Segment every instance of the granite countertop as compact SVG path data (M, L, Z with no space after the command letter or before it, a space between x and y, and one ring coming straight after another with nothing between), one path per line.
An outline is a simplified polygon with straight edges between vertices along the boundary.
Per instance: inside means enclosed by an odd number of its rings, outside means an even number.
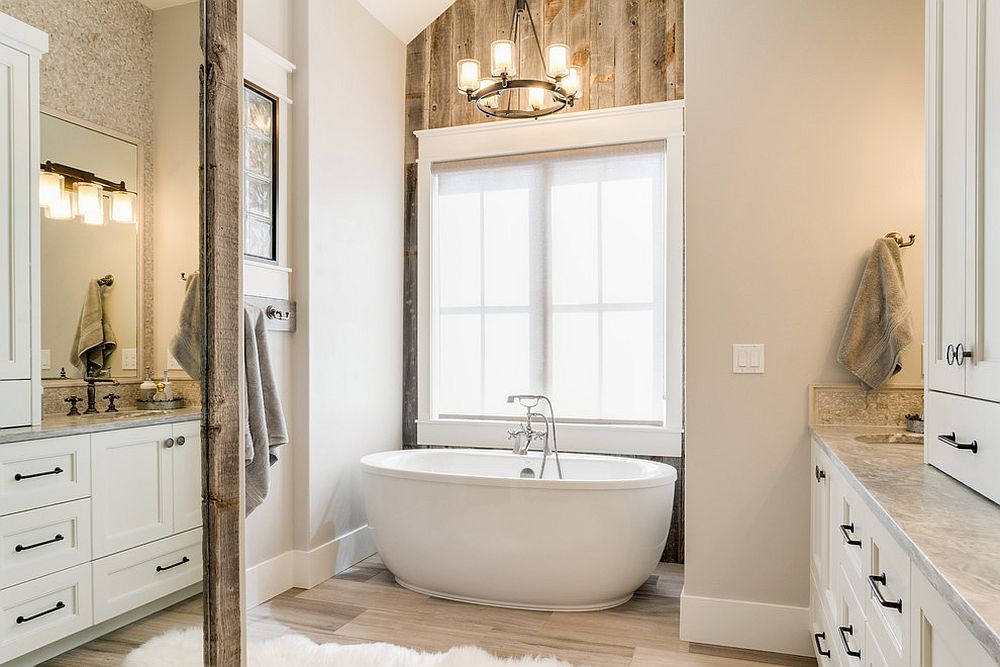
M945 474L923 462L923 446L911 444L864 444L854 439L861 434L898 433L898 428L854 425L850 426L812 426L812 434L832 456L833 463L859 493L875 515L907 552L912 561L994 659L1000 663L1000 512L1000 507Z
M151 410L125 410L115 413L99 413L95 415L65 416L45 416L41 425L0 429L0 445L17 442L140 427L191 421L201 419L201 406L193 406L169 411Z

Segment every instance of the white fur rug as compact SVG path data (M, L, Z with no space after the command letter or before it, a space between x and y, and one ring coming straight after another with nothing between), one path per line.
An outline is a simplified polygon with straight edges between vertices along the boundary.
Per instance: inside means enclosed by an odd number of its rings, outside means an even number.
M425 653L402 647L384 643L349 645L328 644L317 645L305 636L291 634L263 642L251 642L248 647L248 667L573 667L568 663L550 658L522 658L500 659L476 647L462 647L454 648L445 653ZM184 630L172 631L151 640L128 655L122 667L197 667L202 665L202 633L200 628L189 628Z

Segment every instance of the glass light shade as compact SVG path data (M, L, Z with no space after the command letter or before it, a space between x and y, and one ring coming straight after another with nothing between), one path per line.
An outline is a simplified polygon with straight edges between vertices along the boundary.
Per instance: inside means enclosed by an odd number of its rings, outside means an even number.
M495 109L499 107L499 95L493 95L482 101L484 106L491 109ZM480 91L496 83L493 79L488 78L480 80L479 89Z
M39 203L41 207L51 208L58 205L62 199L64 184L64 176L52 172L42 171L39 177Z
M559 43L549 45L548 50L547 73L550 78L556 79L560 79L567 75L569 71L569 49L567 45Z
M545 90L540 88L529 88L528 97L528 104L531 109L536 111L542 109L545 105Z
M71 220L74 216L72 203L73 199L70 192L63 190L60 194L59 200L52 205L48 207L48 211L47 218L54 220Z
M136 194L129 192L116 191L111 194L111 208L110 217L111 221L118 223L135 223Z
M491 67L491 72L494 77L506 76L511 77L516 76L517 72L517 68L515 62L515 49L514 42L510 40L496 40L491 45L491 52L492 56Z
M579 95L580 87L581 68L577 67L570 67L567 74L558 84L567 97L574 97Z
M83 217L85 224L100 225L104 223L104 216L102 192L103 188L99 185L91 183L74 183L75 211L76 215Z
M460 90L471 93L478 89L480 85L480 65L478 61L473 59L464 59L459 61L457 65L458 71L458 86Z

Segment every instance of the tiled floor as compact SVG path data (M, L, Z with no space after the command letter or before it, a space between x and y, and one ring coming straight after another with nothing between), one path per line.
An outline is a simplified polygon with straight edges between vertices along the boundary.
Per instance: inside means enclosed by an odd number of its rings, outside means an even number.
M441 651L457 645L474 644L501 656L552 655L577 665L650 667L655 666L758 667L762 664L781 665L814 665L814 660L691 645L678 639L679 595L683 580L683 566L662 564L628 604L608 611L581 613L549 613L482 607L428 597L399 587L376 556L310 590L293 589L248 612L249 641L259 641L291 632L301 633L320 643L390 642L428 651ZM168 628L200 624L200 601L193 599L122 629L46 665L83 667L118 664L119 656Z

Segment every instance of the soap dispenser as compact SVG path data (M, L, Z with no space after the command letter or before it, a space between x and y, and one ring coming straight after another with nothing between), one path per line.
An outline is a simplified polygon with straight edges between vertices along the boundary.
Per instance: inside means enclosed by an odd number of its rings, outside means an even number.
M162 381L163 389L162 387L163 400L168 401L172 401L174 398L173 391L173 387L168 375L168 371L164 370Z
M147 365L145 380L140 384L139 391L139 400L144 401L152 401L157 390L157 386L152 377L151 369Z

